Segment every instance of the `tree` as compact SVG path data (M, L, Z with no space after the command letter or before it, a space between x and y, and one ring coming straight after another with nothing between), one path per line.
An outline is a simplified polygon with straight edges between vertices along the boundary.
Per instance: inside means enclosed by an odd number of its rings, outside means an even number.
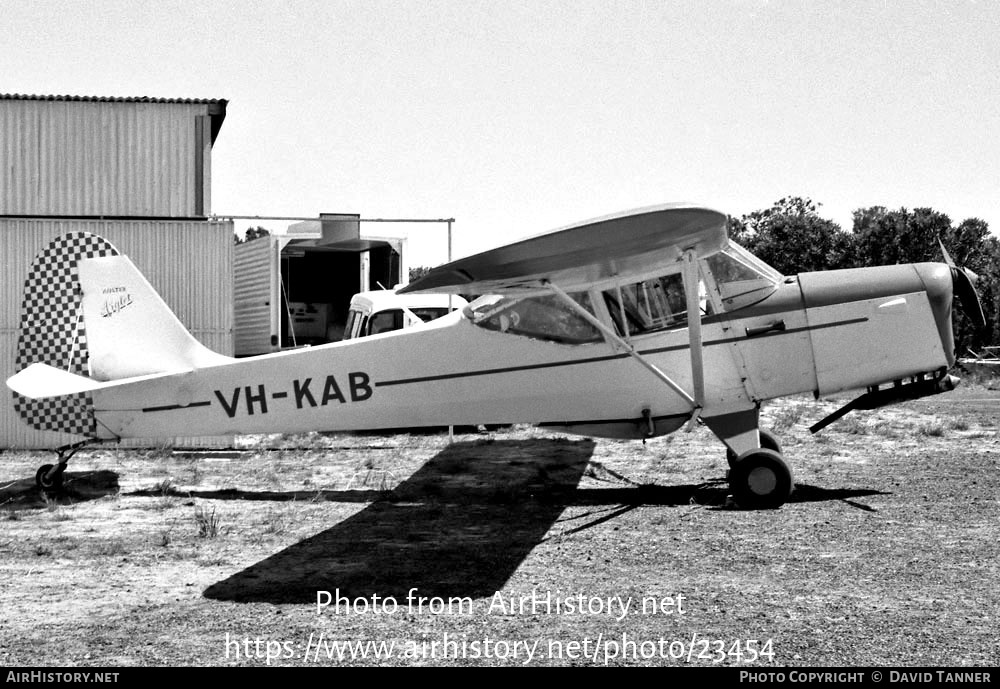
M983 240L984 250L984 261L978 270L972 268L980 276L976 287L980 297L986 319L986 331L979 340L986 344L994 344L1000 342L1000 240L993 236L988 236Z
M797 197L785 197L774 203L771 208L752 212L737 221L731 221L730 235L739 243L783 274L795 274L802 272L834 269L844 267L852 261L854 252L853 237L834 222L819 216L817 204L807 198Z
M234 240L235 244L239 244L249 242L262 237L270 236L271 232L267 229L259 226L257 227L248 228L245 233L245 237L241 239L238 234L234 234Z
M958 353L964 354L966 349L1000 341L1000 276L1000 240L990 235L988 224L983 220L972 218L964 221L942 240L955 264L973 271L978 277L975 287L981 302L986 322L984 332L976 333L969 318L958 319L955 330Z
M429 273L432 268L427 266L419 266L415 267L411 267L409 270L409 282L413 282Z
M943 260L938 241L938 237L948 245L954 234L949 216L929 208L917 208L911 212L904 208L892 212L880 206L854 210L854 224L853 229L857 253L857 265L870 266Z

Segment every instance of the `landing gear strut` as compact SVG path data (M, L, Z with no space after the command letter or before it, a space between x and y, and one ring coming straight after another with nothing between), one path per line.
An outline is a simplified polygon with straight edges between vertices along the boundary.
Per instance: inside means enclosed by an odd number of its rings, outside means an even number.
M68 462L77 451L95 440L89 439L77 443L60 447L55 450L58 456L58 464L46 464L38 468L35 476L36 486L41 490L47 492L56 492L61 489L63 481L63 475Z
M769 432L763 429L759 429L760 447L775 451L779 456L782 452L781 446L776 436ZM740 457L731 449L727 448L727 462L732 469Z

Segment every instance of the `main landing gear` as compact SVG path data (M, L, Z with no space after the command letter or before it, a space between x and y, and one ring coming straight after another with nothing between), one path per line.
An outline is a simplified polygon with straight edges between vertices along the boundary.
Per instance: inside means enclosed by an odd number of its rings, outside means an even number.
M703 418L705 422L727 446L727 460L730 467L728 478L734 501L742 509L775 509L784 504L790 495L794 485L791 471L783 459L780 443L774 435L760 428L758 410L754 409L715 417Z
M774 509L780 507L790 495L793 485L792 473L779 452L763 447L745 452L739 456L729 473L729 483L735 502L741 507L747 509Z
M94 441L89 439L77 443L60 447L55 450L58 456L57 464L45 464L38 468L35 477L36 487L45 492L57 492L62 488L64 472L68 462L78 450Z

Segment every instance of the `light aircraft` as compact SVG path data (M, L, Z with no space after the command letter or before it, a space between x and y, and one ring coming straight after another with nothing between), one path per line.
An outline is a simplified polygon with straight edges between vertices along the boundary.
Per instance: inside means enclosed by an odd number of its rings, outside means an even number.
M869 408L951 389L958 380L946 372L955 362L951 319L953 294L979 306L968 272L945 263L925 263L782 275L727 238L728 217L719 211L687 204L669 204L626 212L584 222L443 265L400 291L484 295L462 309L422 326L319 346L235 360L208 350L192 337L127 257L99 237L80 232L58 238L36 258L26 284L15 374L7 380L22 418L33 427L78 434L83 440L59 449L58 464L42 466L35 477L41 489L58 487L68 459L84 443L119 439L277 432L350 431L429 426L528 423L590 436L643 439L703 423L727 446L732 497L743 508L776 508L787 500L794 484L777 439L759 427L759 410L764 400L807 392L820 396L863 387L869 391L813 428L818 428L853 408Z

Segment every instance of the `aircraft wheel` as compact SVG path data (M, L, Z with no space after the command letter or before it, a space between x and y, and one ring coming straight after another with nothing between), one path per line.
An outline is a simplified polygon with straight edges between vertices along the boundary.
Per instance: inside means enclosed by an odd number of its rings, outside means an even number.
M62 487L63 477L63 472L59 471L53 476L47 478L47 475L53 467L50 463L42 466L37 470L35 475L36 485L40 490L47 491L57 491Z
M780 507L790 495L793 485L792 474L779 453L771 449L763 448L749 451L740 456L730 472L729 478L730 488L737 504L743 509L774 509Z
M764 429L759 429L758 431L762 448L772 450L780 454L782 453L782 449L780 443L775 435ZM732 450L727 448L727 461L730 467L734 467L738 459L737 455Z

